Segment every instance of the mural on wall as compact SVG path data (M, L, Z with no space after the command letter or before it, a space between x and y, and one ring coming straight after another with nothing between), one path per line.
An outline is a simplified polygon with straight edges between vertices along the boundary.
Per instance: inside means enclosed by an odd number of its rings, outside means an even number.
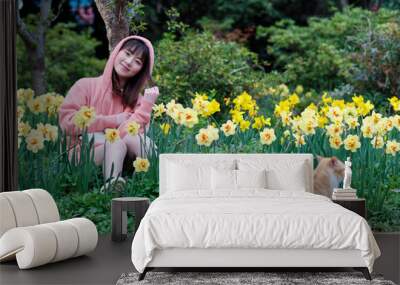
M253 23L259 25L255 31L232 26L227 30L204 26L201 31L179 21L178 9L167 10L167 29L151 41L143 27L144 20L128 25L126 31L116 30L109 26L100 40L90 33L105 11L91 3L78 14L81 20L72 25L67 21L57 23L48 30L44 57L46 70L39 89L30 79L35 73L29 63L29 56L21 32L18 47L18 136L19 185L21 189L40 188L48 190L57 201L62 218L85 216L95 222L100 232L110 232L110 199L119 196L144 196L153 199L158 196L158 155L163 153L312 153L315 157L315 188L319 194L331 196L334 187L341 187L347 156L352 162L351 187L357 189L357 196L367 198L368 221L374 230L400 230L400 194L396 191L400 186L400 87L398 83L400 51L384 44L389 42L400 46L400 28L398 12L382 8L374 13L358 8L351 9L308 22L308 26L299 26L295 22ZM370 18L371 28L350 39L361 27L366 16ZM102 44L111 50L109 54L97 56ZM375 50L379 58L368 56L364 49ZM369 43L367 33L372 33L377 40ZM265 64L265 49L272 64ZM389 54L398 61L390 61L384 54ZM130 30L143 36L128 36ZM143 5L139 6L133 7L143 13ZM345 28L336 30L338 21ZM289 52L290 46L303 43ZM302 34L301 40L293 35Z

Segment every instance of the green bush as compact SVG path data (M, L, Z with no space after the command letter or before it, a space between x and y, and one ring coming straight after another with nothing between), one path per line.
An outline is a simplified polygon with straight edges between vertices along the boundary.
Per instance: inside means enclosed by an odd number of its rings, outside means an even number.
M380 25L375 26L367 25L366 33L350 38L351 44L349 49L351 58L354 64L350 71L351 76L348 79L351 84L355 86L357 90L367 90L373 94L378 95L378 98L374 98L374 101L385 101L388 105L387 97L391 97L400 94L400 14L397 18Z
M61 94L65 94L73 84L74 82L83 77L99 76L103 72L105 61L96 57L95 49L100 43L90 35L88 30L78 33L73 30L73 24L59 23L48 30L46 39L45 56L47 89L49 92L55 91ZM18 88L31 88L31 63L22 40L18 37L17 40L17 70Z
M256 35L260 38L266 37L268 41L267 52L275 58L274 68L282 71L289 84L302 84L306 89L311 88L319 90L331 90L340 85L348 81L351 76L350 69L353 66L351 57L347 49L352 42L348 38L359 33L361 37L365 31L365 26L369 23L373 26L385 23L399 15L398 12L382 9L375 13L357 8L335 13L333 17L329 18L310 18L308 22L308 26L297 26L293 20L283 20L271 27L258 27Z
M117 197L115 194L107 193L100 193L96 191L85 193L72 193L68 195L55 199L60 212L61 219L69 219L77 217L84 217L89 219L94 222L96 226L99 233L102 234L111 232L111 202L112 198Z
M215 91L215 99L220 102L223 102L223 97L230 97L245 90L249 92L254 89L254 84L262 79L264 72L254 70L252 64L256 63L257 59L256 54L251 52L246 48L236 43L217 40L211 33L207 32L197 33L193 31L188 31L185 35L178 40L170 33L165 34L164 38L159 42L156 49L157 53L157 62L154 77L163 95L160 99L164 102L174 99L178 99L181 103L188 103L195 92Z

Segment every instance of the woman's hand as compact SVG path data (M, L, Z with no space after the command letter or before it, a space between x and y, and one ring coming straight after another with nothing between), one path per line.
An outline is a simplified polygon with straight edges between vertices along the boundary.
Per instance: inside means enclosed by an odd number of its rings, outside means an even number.
M159 95L159 90L157 86L154 87L145 89L144 94L144 99L154 104L156 101Z
M129 112L123 112L115 115L116 117L117 126L120 126L121 124L127 120L128 120L131 115L131 113Z

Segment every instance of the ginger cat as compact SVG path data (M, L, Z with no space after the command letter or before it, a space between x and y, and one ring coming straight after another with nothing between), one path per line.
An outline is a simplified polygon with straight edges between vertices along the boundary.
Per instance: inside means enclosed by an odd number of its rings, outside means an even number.
M325 157L317 156L318 161L318 165L314 172L314 193L316 194L323 195L329 198L332 198L333 189L338 187L341 181L343 181L344 177L345 164L334 156L329 158L330 157Z

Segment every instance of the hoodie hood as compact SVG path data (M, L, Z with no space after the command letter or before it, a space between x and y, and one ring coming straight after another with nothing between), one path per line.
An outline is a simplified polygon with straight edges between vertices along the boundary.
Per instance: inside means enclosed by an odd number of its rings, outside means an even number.
M101 83L99 87L104 92L103 95L107 92L111 92L112 86L112 72L114 67L114 63L117 55L121 48L125 42L131 39L136 39L141 41L148 47L149 51L150 76L152 74L154 63L154 50L152 45L150 41L147 39L143 37L139 36L128 36L120 41L115 47L111 53L108 60L107 61L103 74L101 77Z

